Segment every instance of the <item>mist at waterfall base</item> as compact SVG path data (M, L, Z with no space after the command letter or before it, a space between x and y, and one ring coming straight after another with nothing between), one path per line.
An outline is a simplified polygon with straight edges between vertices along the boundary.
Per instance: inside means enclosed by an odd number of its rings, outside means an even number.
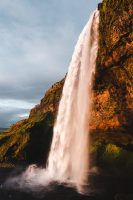
M74 51L65 82L59 107L56 122L54 126L53 137L46 168L39 168L35 165L30 165L25 172L18 176L12 177L7 180L6 185L10 187L17 187L21 189L29 189L34 191L50 186L52 182L57 182L60 184L64 184L76 188L78 192L84 193L84 187L88 184L89 164L89 121L91 108L92 94L92 84L95 71L95 66L97 54L98 46L98 33L99 15L99 11L97 10L92 13L88 22L80 35Z

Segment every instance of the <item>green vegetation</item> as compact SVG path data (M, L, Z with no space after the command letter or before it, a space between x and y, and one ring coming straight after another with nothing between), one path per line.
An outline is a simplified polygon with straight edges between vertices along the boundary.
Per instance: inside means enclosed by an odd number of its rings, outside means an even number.
M127 175L133 176L133 151L129 150L125 150L127 149L125 147L121 147L115 144L111 143L106 144L102 142L97 142L92 146L91 150L91 154L93 158L94 156L97 162L96 163L97 167L98 166L105 171L106 171L111 174L116 175L120 175L129 176Z
M44 163L48 153L49 147L51 141L53 126L55 119L58 106L58 104L61 94L62 88L64 81L64 79L59 82L53 85L46 93L44 97L41 101L39 105L35 106L31 111L29 118L18 122L10 127L10 128L0 134L0 167L3 166L10 166L10 163L14 164L20 161L23 161L29 163L38 162L43 161Z
M2 162L4 163L0 163L0 168L14 168L16 166L14 164L10 163L6 163Z
M105 152L103 154L103 160L104 166L108 167L109 168L111 169L109 170L116 171L118 173L127 172L123 174L129 175L127 174L133 175L133 152L131 151L124 150L124 149L117 146L113 144L107 144L105 148Z
M5 163L4 165L2 163L1 166L5 166L7 165L5 164L11 161L24 160L28 159L26 157L26 155L25 148L28 146L30 138L30 136L37 125L38 126L42 127L42 129L53 126L54 120L54 114L49 112L44 114L43 114L39 112L36 115L31 118L24 120L21 121L12 126L6 133L2 133L0 136L0 162Z

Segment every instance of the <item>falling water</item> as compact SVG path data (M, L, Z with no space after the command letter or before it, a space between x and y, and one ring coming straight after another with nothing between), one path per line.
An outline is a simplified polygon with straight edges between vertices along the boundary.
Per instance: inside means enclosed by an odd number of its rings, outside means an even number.
M95 66L97 54L98 46L98 32L99 16L99 12L96 10L91 16L87 24L83 30L76 45L69 68L69 70L65 82L64 86L61 100L59 106L58 114L54 128L53 138L50 151L46 169L42 168L41 169L34 165L29 166L27 170L20 176L15 178L8 181L8 184L13 185L14 182L19 184L20 187L24 188L28 186L32 189L36 188L36 189L40 186L46 186L53 181L57 181L61 183L65 183L70 184L77 188L78 191L81 192L83 187L87 184L89 169L89 157L88 159L89 151L89 122L91 106L92 86L92 79L95 72Z
M47 168L51 175L61 182L67 182L71 183L76 186L79 190L82 185L86 184L88 178L89 158L88 159L89 151L88 153L89 145L89 128L88 123L90 116L91 99L92 91L91 92L92 84L92 78L95 72L95 66L97 54L98 46L98 32L99 16L99 12L96 10L91 16L87 24L83 30L76 45L69 68L69 70L65 82L61 99L59 106L58 114L54 128L54 132L53 137L51 148L48 160L48 164Z

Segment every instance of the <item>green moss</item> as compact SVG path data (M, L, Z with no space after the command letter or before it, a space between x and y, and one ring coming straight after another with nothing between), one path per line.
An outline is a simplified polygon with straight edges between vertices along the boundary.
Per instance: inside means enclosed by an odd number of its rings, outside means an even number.
M120 157L121 153L121 148L120 148L113 144L108 144L105 149L105 151L103 155L103 159L108 162L112 162Z
M18 158L16 157L18 156L21 151L22 153L23 148L24 149L28 142L30 138L29 135L29 133L24 133L24 134L20 136L19 140L17 142L17 147L13 150L15 150L13 156L14 158Z
M0 168L14 168L15 167L14 164L10 163L6 163L2 162L4 163L0 163Z
M106 11L106 5L108 0L104 0L102 6L102 10L104 14Z
M101 143L103 143L99 140L96 141L92 143L94 144L91 144L90 151L90 153L97 153L98 149L101 147Z
M54 122L55 118L55 113L53 112L41 113L39 110L37 113L28 120L20 122L18 122L7 130L9 131L5 133L0 134L0 162L6 162L6 163L11 160L26 160L25 148L29 145L30 137L32 133L33 132L40 127L42 132L48 129L49 131L49 127L53 127Z
M133 152L131 151L126 150L123 148L121 148L113 144L107 144L105 147L105 149L102 155L102 162L105 168L109 169L111 171L115 172L119 174L123 173L132 174L133 176Z

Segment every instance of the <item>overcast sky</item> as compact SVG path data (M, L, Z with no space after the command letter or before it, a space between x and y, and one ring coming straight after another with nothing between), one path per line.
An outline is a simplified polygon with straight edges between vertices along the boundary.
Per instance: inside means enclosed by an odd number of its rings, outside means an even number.
M54 83L63 78L67 71L69 63L71 59L72 53L79 34L88 20L90 14L97 6L100 0L46 0L0 0L0 127L7 127L11 124L27 116L30 110L34 105L39 103L40 99L44 96L45 91Z

